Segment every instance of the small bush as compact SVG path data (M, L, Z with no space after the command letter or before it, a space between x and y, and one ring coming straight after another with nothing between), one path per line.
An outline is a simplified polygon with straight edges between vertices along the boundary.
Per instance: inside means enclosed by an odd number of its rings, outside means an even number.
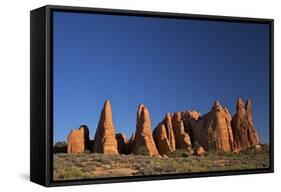
M169 153L168 156L169 157L175 158L180 157L188 157L188 154L186 150L182 149L176 149L176 150Z
M90 154L91 152L91 151L87 149L83 152L86 154Z
M82 171L85 173L89 173L96 170L95 166L84 166L86 167L82 168Z
M148 156L149 154L148 149L146 147L142 146L138 148L140 149L137 150L137 155L141 155Z
M63 172L62 178L63 177L65 179L80 179L84 177L84 175L82 171L80 169L76 168L66 168Z
M155 170L151 167L144 167L146 168L142 168L138 170L138 175L154 175L155 174Z

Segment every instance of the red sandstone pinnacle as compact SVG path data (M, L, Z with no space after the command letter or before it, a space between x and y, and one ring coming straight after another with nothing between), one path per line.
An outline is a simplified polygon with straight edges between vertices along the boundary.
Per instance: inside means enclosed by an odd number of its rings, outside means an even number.
M112 112L111 105L109 100L106 100L106 101L103 108L98 125L98 127L96 131L94 140L93 145L93 152L108 154L106 155L118 154L117 143L117 141L115 135L115 130L112 117Z
M230 151L233 149L233 135L231 127L231 116L228 111L226 107L224 109L221 105L219 101L216 101L210 112L200 117L194 117L190 114L187 118L187 121L190 127L194 141L197 141L203 148L207 150L211 148L215 150Z
M137 113L137 122L135 136L134 141L133 152L134 154L138 154L140 147L144 147L147 149L149 156L159 156L159 154L157 149L152 135L151 124L150 115L148 110L147 107L142 104L140 105L139 105Z
M173 151L172 150L169 139L168 139L165 125L161 123L154 129L153 133L153 137L157 148L160 155L168 154Z
M176 145L177 150L178 149L188 149L191 145L190 137L188 133L185 132L185 130L183 122L181 117L181 113L179 112L175 112L172 118L172 120L174 133Z
M259 139L257 131L255 127L254 126L252 114L251 109L251 101L247 99L246 104L244 109L243 99L239 98L237 100L236 110L237 110L235 115L233 116L232 121L232 127L234 139L234 148L236 148L239 150L248 148L259 143Z

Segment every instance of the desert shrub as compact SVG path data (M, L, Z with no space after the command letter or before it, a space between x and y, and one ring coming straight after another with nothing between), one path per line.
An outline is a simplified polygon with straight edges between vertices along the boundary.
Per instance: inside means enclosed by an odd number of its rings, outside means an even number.
M254 156L257 154L268 154L270 149L269 150L269 145L267 144L260 144L259 146L261 147L257 148L254 146L251 147L247 149L241 150L241 152L240 153L245 155Z
M135 163L131 166L135 169L138 170L144 167L143 166L143 165L136 163Z
M63 171L63 175L60 176L64 178L62 179L79 179L84 178L84 174L83 173L80 169L76 168L67 168Z
M97 167L101 167L103 164L100 162L93 161L93 165L95 165Z
M227 157L233 157L237 156L237 154L231 151L227 151L217 150L213 148L209 148L207 152L204 154L208 157L222 156Z
M237 154L230 151L217 151L217 153L215 154L222 156L228 157L232 157L237 156Z
M140 149L137 150L137 155L144 155L145 156L149 155L148 149L146 147L142 146L138 148Z
M86 166L82 168L83 173L89 173L93 171L95 171L96 167L95 169L95 166Z
M169 163L164 163L161 165L161 169L160 172L163 173L171 173L175 172L175 170L174 166Z
M125 158L126 160L126 157L119 155L111 155L110 158L112 161L117 162L121 161Z
M169 157L175 158L178 157L188 157L188 154L186 150L182 149L176 149L176 150L171 152L166 155Z
M110 158L105 155L104 158L102 158L100 162L103 164L112 164L112 162L111 158Z
M83 152L86 154L90 154L91 152L91 151L87 149Z
M78 157L74 157L72 160L72 163L75 165L73 166L82 167L84 166L84 163L80 160L82 159Z
M95 153L92 158L92 161L98 162L102 164L110 164L112 163L111 156L106 155L102 154Z
M152 168L154 167L142 167L144 168L139 169L137 173L137 175L154 175L156 173L154 169Z
M86 157L81 157L80 160L81 163L84 164L87 162L88 162L88 158Z

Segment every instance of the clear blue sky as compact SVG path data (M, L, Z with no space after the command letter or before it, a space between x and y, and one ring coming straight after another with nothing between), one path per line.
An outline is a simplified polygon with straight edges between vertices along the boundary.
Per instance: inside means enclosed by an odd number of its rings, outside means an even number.
M107 98L111 101L116 132L124 132L129 138L135 130L137 106L142 103L148 107L151 115L153 129L164 117L166 112L171 112L195 109L204 115L211 109L215 100L219 100L223 106L227 106L233 116L235 112L237 96L244 99L251 98L254 122L262 142L268 142L269 138L269 25L261 24L238 23L160 18L136 17L54 12L54 137L54 141L65 140L71 129L77 128L82 124L88 125L90 129L90 137L93 139L103 105Z

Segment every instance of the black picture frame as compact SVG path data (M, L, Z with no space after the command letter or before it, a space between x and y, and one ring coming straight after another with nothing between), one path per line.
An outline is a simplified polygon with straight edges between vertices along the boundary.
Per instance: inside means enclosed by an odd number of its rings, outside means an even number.
M49 5L33 10L30 13L30 78L31 95L30 100L30 179L31 181L44 186L56 186L75 185L105 183L141 181L169 179L188 178L216 176L238 175L245 174L268 173L273 173L274 171L274 81L274 20L270 19L235 17L218 16L160 12L156 12L129 10L109 9ZM205 20L228 22L263 23L270 25L270 57L270 81L270 126L270 167L267 169L243 170L233 171L223 171L192 173L150 176L142 176L94 179L89 179L66 181L53 181L52 175L53 157L52 153L53 147L53 131L52 127L53 119L52 115L53 105L53 100L52 96L53 86L52 61L53 57L52 52L52 43L53 39L52 34L52 11L75 12L82 12L103 14L137 16L148 17L169 18Z

